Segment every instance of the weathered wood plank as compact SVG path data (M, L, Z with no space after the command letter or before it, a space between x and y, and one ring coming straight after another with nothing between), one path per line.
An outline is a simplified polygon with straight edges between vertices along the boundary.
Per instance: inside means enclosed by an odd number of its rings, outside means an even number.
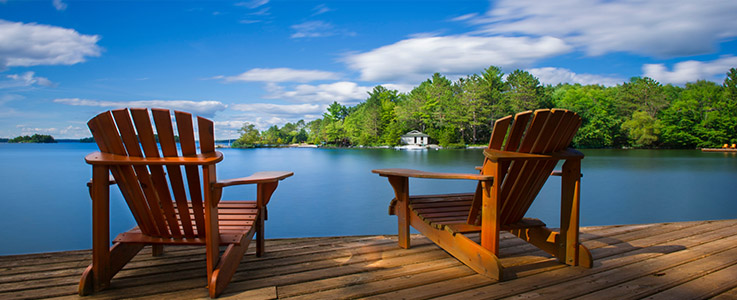
M358 288L349 287L324 291L295 297L292 299L351 299L369 296L378 293L402 289L428 283L441 282L460 276L466 276L475 273L473 270L463 265L457 265L449 268L403 276L401 280L385 280L367 283Z
M682 250L685 248L736 235L733 225L734 219L729 222L718 222L710 223L718 229L706 234L704 228L688 227L682 230L690 231L692 235L675 240L667 238L668 234L659 235L656 230L659 226L652 227L654 236L644 237L636 240L626 241L606 247L620 250L616 251L598 252L609 256L595 256L596 262L592 269L564 267L508 281L493 284L442 297L439 299L452 299L499 298L512 296L538 288L562 284L570 280L589 276L597 273L619 268L640 262L646 259Z
M333 237L268 240L266 256L256 257L253 253L245 255L231 283L222 295L223 299L335 299L367 297L371 299L423 299L437 297L441 299L521 297L555 299L580 297L590 299L631 299L651 296L655 299L695 299L711 297L732 300L737 293L737 228L737 220L605 226L583 229L581 239L596 257L594 269L563 266L549 255L508 234L501 234L501 260L516 279L498 282L477 274L420 235L411 235L413 248L399 249L396 236ZM208 298L204 273L204 250L200 247L168 247L162 257L151 257L150 247L146 247L112 280L110 289L84 299L140 298L175 299ZM0 257L0 299L35 299L39 298L80 299L76 294L78 276L89 262L89 251L70 252Z
M376 299L402 299L438 297L444 295L450 295L448 299L467 296L468 292L455 295L453 293L476 288L482 286L487 286L476 291L480 295L494 297L501 297L505 294L486 294L484 291L494 290L495 292L502 291L508 287L509 283L505 282L499 283L489 283L473 276L469 276L462 280L458 280L454 281L453 285L442 283L426 285L394 292L383 295L377 295ZM659 227L649 225L602 227L591 230L585 230L587 234L583 235L585 243L592 243L599 239L607 238L599 234L602 233L623 233L622 237L626 240L614 239L610 240L616 243L622 243L628 241L625 239L640 236L648 236L643 234L635 235L630 234L639 230L650 229L648 234L661 234L666 231L660 232L653 230ZM515 270L513 266L509 272L514 272L517 277L522 278L539 273L566 268L565 266L559 264L553 259L546 259L541 257L536 260L534 267L520 270ZM515 264L507 260L503 260L505 265L512 265ZM543 251L538 251L539 256L546 255ZM525 263L529 264L534 259L528 259ZM529 245L525 247L529 247L535 250L538 249ZM602 245L595 245L592 247L602 247ZM508 252L512 249L505 249L504 252ZM525 288L523 283L521 291ZM705 222L699 222L700 225ZM516 281L521 279L511 280ZM548 265L546 268L544 264Z
M737 277L737 265L733 265L710 274L708 274L663 292L651 296L646 299L703 299L711 297L734 288L737 284L735 280Z
M737 299L737 287L713 297L712 299L715 300L728 300Z
M529 299L533 298L546 299L566 299L586 294L591 290L597 290L613 286L644 275L658 273L665 269L687 262L695 260L703 256L710 255L723 249L723 243L713 242L695 246L671 253L665 254L661 257L656 259L652 258L645 260L616 269L612 269L573 280L568 280L564 283L560 283L555 285L533 290L514 296ZM737 242L737 236L732 236L723 240L733 243Z
M737 244L727 244L722 241L714 242L722 244L724 251L711 255L707 255L675 267L655 272L649 272L639 278L632 280L582 296L580 299L639 299L660 292L719 270L726 266L737 264L737 248Z

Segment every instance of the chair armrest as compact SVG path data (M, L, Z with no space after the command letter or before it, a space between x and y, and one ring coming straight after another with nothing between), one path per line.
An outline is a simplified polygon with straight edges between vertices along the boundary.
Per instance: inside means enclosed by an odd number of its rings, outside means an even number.
M583 159L583 153L571 148L553 153L549 154L537 154L513 152L490 149L484 149L484 156L494 162L518 160L549 160L572 159Z
M551 172L551 176L563 176L563 174L562 170L555 170ZM581 172L580 177L583 177L583 175Z
M390 169L376 169L371 171L384 177L391 176L406 177L421 178L444 179L460 179L473 180L486 181L493 180L493 176L476 174L452 173L445 173L429 172L417 170L407 169L399 169L394 168Z
M213 188L220 188L234 185L266 183L279 181L291 176L295 173L291 172L281 171L265 171L263 172L258 172L246 177L244 177L219 181L213 184Z
M222 152L216 151L215 152L206 154L199 154L191 156L177 157L162 157L156 158L152 157L148 158L140 157L135 157L98 152L94 152L89 154L85 157L85 161L89 164L96 165L213 165L223 160Z

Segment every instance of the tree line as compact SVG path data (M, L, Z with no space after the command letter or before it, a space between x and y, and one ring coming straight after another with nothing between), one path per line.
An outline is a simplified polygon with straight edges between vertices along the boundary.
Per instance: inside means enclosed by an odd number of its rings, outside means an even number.
M19 136L8 140L7 142L10 143L54 143L58 142L50 135L34 134L31 136L26 135L22 136Z
M577 112L584 121L574 140L574 146L582 148L680 148L719 147L726 143L737 143L737 69L730 68L722 85L702 80L682 86L664 85L649 77L633 77L627 82L611 87L575 84L543 85L529 72L516 70L505 76L498 67L492 66L480 73L466 76L453 82L438 72L406 94L377 85L369 94L366 100L354 106L345 106L335 102L329 106L321 118L308 122L302 120L279 127L275 125L261 132L253 124L245 123L241 130L242 136L233 143L233 147L247 147L296 143L310 143L335 146L365 146L398 145L401 135L412 130L419 130L429 135L431 140L445 147L459 147L471 144L483 145L487 143L495 120L510 114L542 108L562 108Z

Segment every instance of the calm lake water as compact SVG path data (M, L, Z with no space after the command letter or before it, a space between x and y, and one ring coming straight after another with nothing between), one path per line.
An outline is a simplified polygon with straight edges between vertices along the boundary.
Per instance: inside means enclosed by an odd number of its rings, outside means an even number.
M370 173L370 169L399 167L445 172L473 172L483 159L482 150L398 151L389 149L221 149L226 159L218 165L218 179L242 177L261 170L291 170L296 175L281 182L269 205L269 219L266 224L266 238L391 234L396 234L396 217L387 215L387 205L394 194L386 178ZM737 155L721 153L704 153L692 150L582 150L587 155L582 164L583 169L581 218L584 226L737 218ZM97 149L94 144L61 143L57 144L0 144L0 165L4 169L0 178L0 204L2 208L0 216L0 255L82 249L91 248L91 204L85 183L90 179L91 167L83 161L84 155ZM541 219L551 227L558 227L560 183L560 177L551 177L527 215ZM436 193L473 191L476 183L465 181L444 181L411 179L410 193ZM135 224L117 188L111 188L111 237L130 228ZM256 186L225 188L223 200L254 199Z

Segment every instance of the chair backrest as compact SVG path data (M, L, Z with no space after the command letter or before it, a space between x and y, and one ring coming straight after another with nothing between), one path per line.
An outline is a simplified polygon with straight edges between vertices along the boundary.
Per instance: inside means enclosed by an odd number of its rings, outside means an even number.
M112 166L111 171L142 233L150 236L168 238L185 238L205 237L205 224L201 175L197 166L186 166L174 165L165 167L158 165L143 165L139 166ZM132 157L175 157L196 155L195 131L193 127L192 114L174 111L178 135L175 134L170 111L165 109L151 109L150 113L155 124L156 135L149 114L149 110L141 108L111 110L101 113L89 121L88 125L101 152ZM197 116L197 126L199 133L200 154L215 152L213 122ZM177 135L181 148L181 154L177 148L176 142ZM186 182L183 176L182 169L186 175Z
M581 124L581 118L575 113L567 110L557 109L542 109L540 110L523 112L497 120L492 131L489 147L491 149L522 153L545 154L564 150L568 147ZM501 225L518 223L523 217L555 167L558 161L514 161L502 165L502 177L494 180L501 180L501 201L500 219ZM481 201L474 201L472 211L480 211Z

